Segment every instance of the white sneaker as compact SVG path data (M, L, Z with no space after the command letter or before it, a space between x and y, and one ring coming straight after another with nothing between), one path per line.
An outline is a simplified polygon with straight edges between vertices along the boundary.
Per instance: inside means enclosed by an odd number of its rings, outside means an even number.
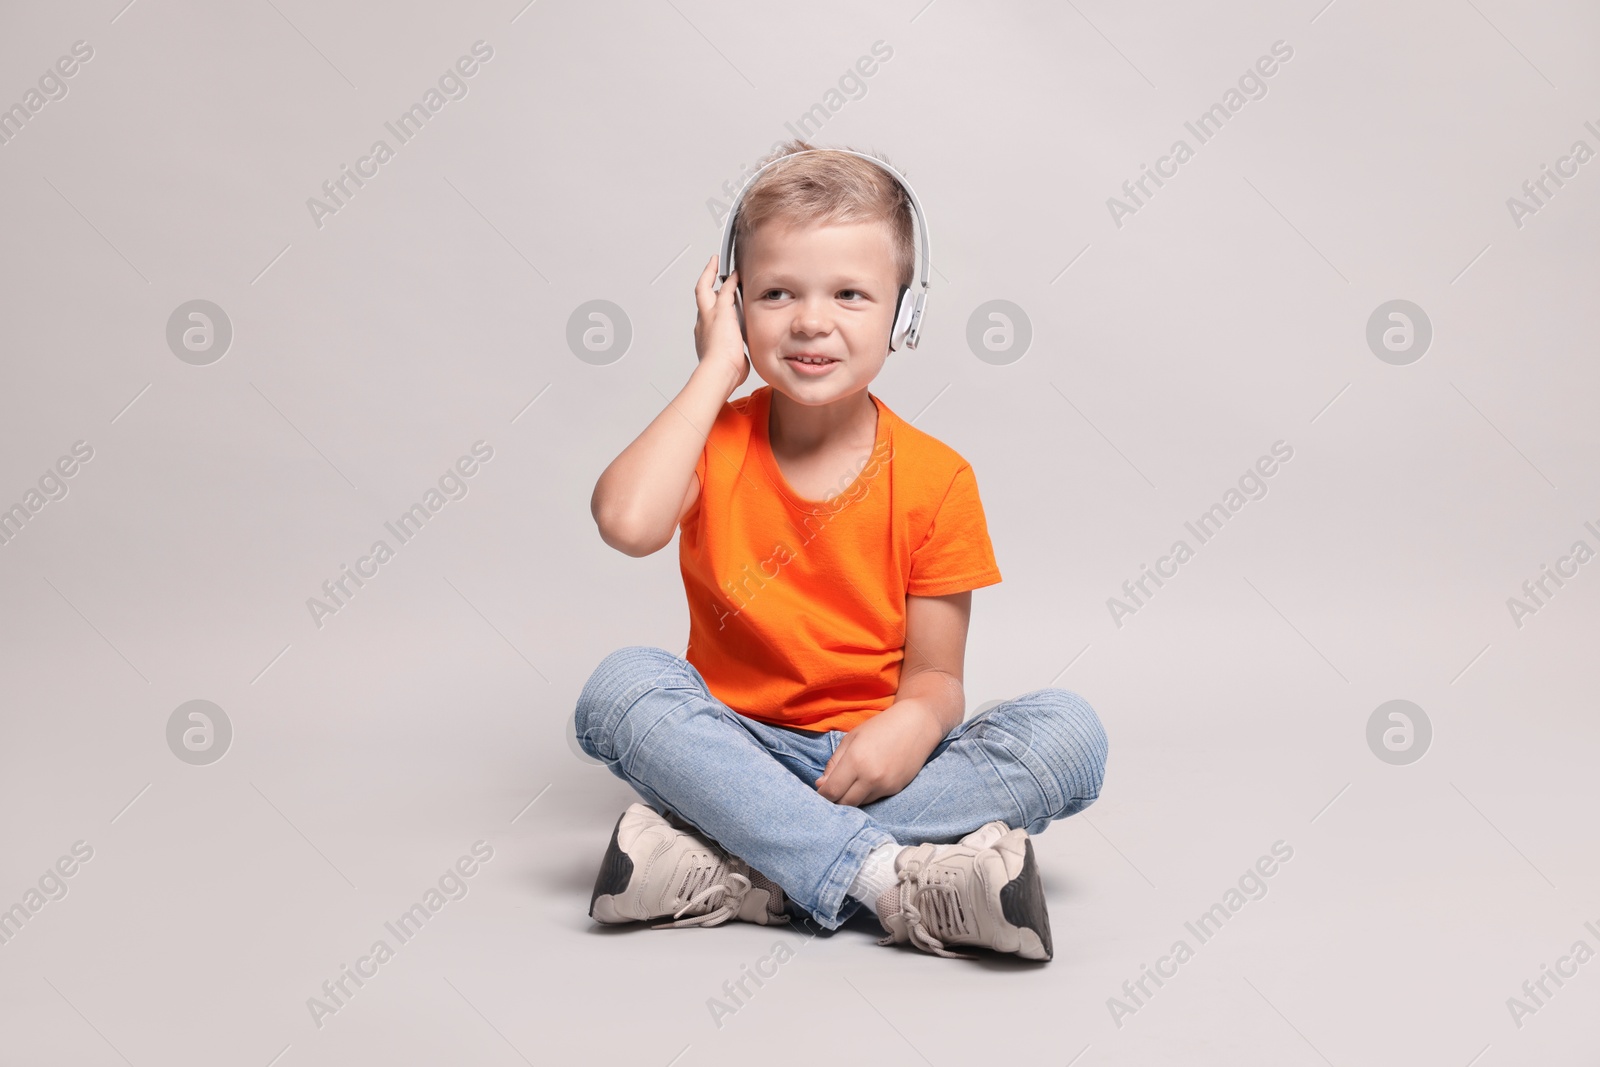
M955 844L923 844L902 849L895 860L899 884L882 895L878 903L878 917L889 934L878 942L885 945L909 942L922 951L949 957L973 958L967 954L948 951L949 945L966 945L1038 960L1052 959L1053 948L1042 884L1026 830L1006 828L1004 823L991 822Z
M620 816L603 859L591 899L589 915L601 923L626 923L673 916L676 921L654 924L658 927L715 926L731 918L766 925L789 922L782 890L742 860L727 853L681 823L677 826L643 803L633 803Z
M996 820L988 823L960 839L958 843L980 849L991 847L1001 837L1011 829L1004 821Z

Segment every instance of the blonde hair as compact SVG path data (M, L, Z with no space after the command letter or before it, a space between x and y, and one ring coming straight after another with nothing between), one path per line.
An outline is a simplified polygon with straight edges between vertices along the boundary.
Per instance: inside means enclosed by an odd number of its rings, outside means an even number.
M800 152L807 153L785 162L778 162L764 170L747 191L739 207L734 232L734 265L742 265L748 235L766 221L820 225L839 223L882 222L888 223L899 284L909 286L914 278L914 222L911 201L902 185L878 165L842 151L819 149L803 140L790 140L762 161L763 165ZM868 153L881 160L879 153Z

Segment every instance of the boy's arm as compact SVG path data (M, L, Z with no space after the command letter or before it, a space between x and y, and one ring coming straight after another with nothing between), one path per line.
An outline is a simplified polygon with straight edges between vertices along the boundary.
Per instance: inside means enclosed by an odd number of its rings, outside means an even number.
M694 502L699 487L694 468L716 416L735 386L734 374L724 368L701 362L679 393L627 448L615 458L598 479L591 500L591 511L605 543L635 558L653 553L670 542L679 520Z
M750 371L732 298L739 280L735 270L719 291L713 291L716 257L712 257L695 286L698 311L695 335L699 363L678 395L602 473L593 492L590 509L605 543L635 558L653 553L670 542L680 519L695 502L699 487L693 471L709 433L724 403Z
M891 706L847 732L815 786L820 795L836 803L860 806L897 793L912 781L945 736L964 720L963 661L971 607L971 590L942 597L907 596L905 656L897 696Z

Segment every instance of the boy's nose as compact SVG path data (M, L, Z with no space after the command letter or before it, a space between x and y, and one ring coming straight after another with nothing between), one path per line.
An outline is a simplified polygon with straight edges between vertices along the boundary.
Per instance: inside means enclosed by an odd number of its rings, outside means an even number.
M806 336L830 332L832 325L831 319L822 308L803 305L797 308L792 324L792 331Z

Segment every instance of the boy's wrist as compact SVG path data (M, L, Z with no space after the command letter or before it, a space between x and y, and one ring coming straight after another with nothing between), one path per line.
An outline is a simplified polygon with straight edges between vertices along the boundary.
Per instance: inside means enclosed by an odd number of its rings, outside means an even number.
M965 720L966 705L963 687L959 679L942 670L929 670L914 675L902 676L899 692L895 703L911 703L918 707L929 721L931 730L936 734L935 745Z
M914 697L896 700L884 713L893 711L900 717L915 722L919 728L918 735L925 755L933 750L949 734L936 709L926 701Z
M711 383L720 393L723 400L727 400L742 381L741 368L726 363L709 360L700 360L691 375L691 380L698 379Z

